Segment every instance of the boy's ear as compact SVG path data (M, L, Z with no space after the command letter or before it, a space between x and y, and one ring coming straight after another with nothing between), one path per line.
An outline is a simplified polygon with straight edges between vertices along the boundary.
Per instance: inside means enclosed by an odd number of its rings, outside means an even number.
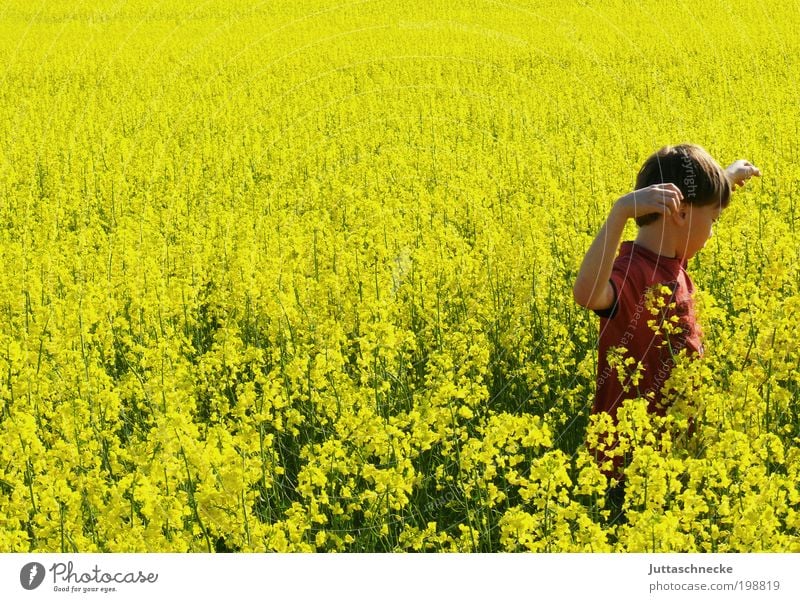
M688 216L688 206L684 203L680 203L678 212L673 212L671 216L673 220L677 225L682 226L687 222Z

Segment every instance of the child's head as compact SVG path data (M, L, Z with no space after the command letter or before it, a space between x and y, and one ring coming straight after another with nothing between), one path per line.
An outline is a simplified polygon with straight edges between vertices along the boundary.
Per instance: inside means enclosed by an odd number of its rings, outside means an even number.
M731 192L731 182L723 169L703 147L691 144L662 147L648 158L639 171L635 185L636 190L656 184L671 183L679 188L683 196L680 213L669 217L656 213L636 217L636 223L640 228L666 219L662 227L674 229L681 242L680 254L685 257L691 257L701 248L712 234L712 224L729 204Z
M728 206L731 192L730 182L723 169L704 148L693 144L683 144L663 147L654 153L644 162L637 176L635 189L640 189L656 184L673 183L682 191L684 203L697 206L715 205L723 209ZM661 214L655 213L636 218L637 226L643 226L657 221Z

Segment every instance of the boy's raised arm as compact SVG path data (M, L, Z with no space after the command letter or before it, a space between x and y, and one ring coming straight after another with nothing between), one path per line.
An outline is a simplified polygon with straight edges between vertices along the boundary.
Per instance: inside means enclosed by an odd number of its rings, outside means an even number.
M761 177L761 170L748 161L740 158L725 169L725 172L732 184L734 189L741 187L753 176Z
M630 193L618 199L613 206L609 215L583 259L573 290L574 299L581 306L594 310L608 309L614 301L614 291L609 281L617 251L627 219L654 213L669 214L678 210L683 197L678 187L673 184L656 184Z

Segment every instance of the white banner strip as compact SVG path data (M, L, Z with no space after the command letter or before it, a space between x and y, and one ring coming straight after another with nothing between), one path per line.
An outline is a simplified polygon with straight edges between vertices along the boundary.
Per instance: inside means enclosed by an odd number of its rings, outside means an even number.
M42 601L51 600L137 601L201 599L278 600L407 601L530 600L583 599L625 601L713 600L748 601L800 601L800 556L785 554L430 554L0 554L0 600Z

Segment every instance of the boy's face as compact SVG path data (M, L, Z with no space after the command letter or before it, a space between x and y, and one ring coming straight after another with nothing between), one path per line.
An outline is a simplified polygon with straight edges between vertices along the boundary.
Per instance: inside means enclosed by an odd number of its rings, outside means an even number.
M704 247L707 241L713 234L713 224L717 221L722 211L720 204L715 204L700 206L696 206L690 204L686 206L686 213L684 229L685 238L681 243L679 250L685 259L691 259L698 251Z

